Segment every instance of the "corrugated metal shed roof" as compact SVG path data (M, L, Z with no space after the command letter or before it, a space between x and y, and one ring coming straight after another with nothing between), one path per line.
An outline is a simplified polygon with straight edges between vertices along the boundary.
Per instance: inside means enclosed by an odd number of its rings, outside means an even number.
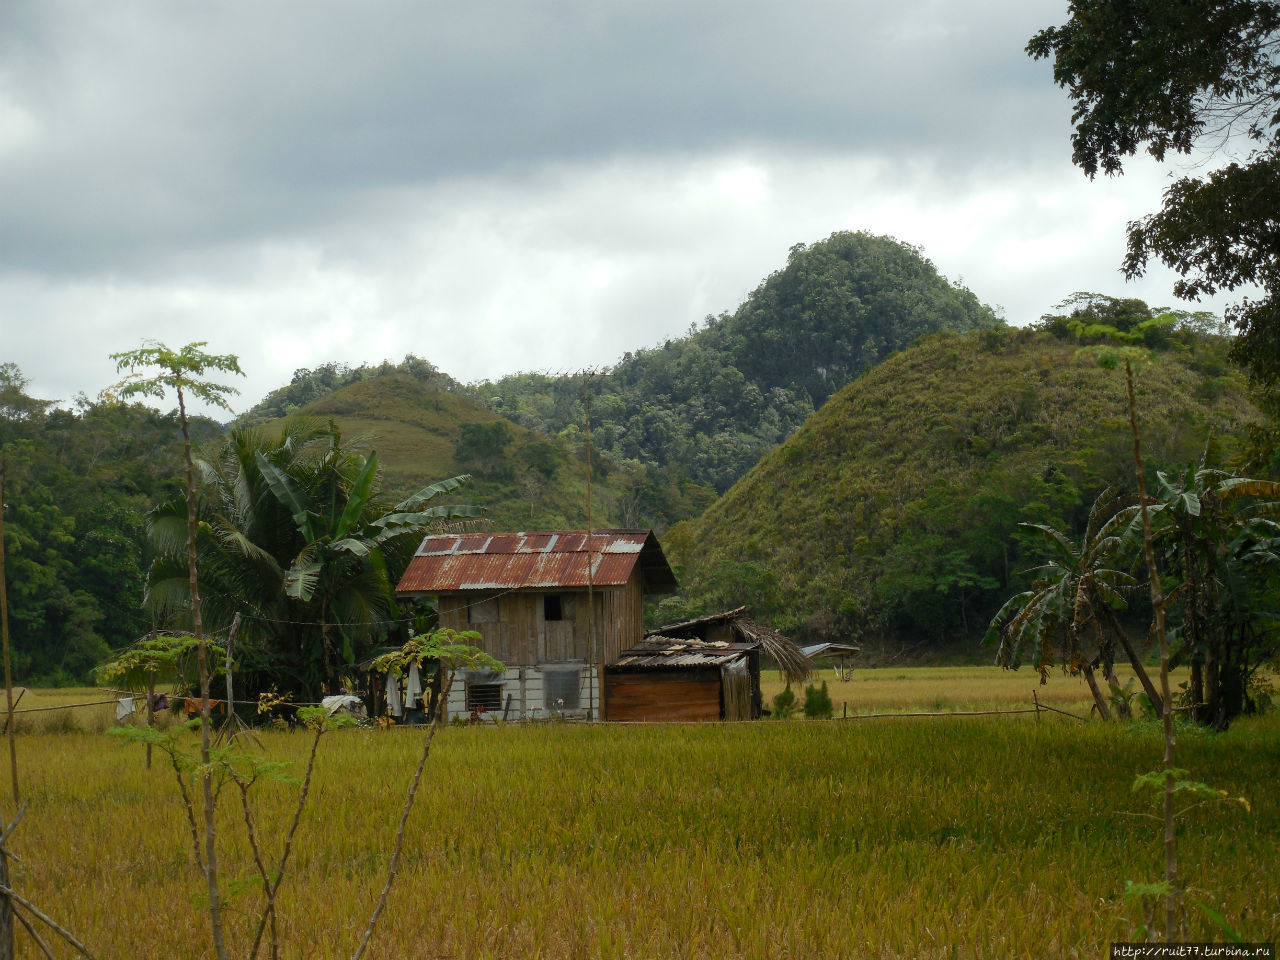
M674 638L650 634L633 647L623 652L613 667L668 668L706 666L721 666L741 658L759 644L753 643L711 642L685 638Z
M709 627L725 622L730 626L736 645L745 650L758 645L775 660L792 680L804 680L811 673L812 665L809 659L794 642L773 630L744 617L745 605L731 610L661 627L645 635L642 644L651 640L675 641L671 639L704 641Z
M742 617L748 607L744 605L733 609L719 613L707 615L676 623L661 626L647 634L652 636L684 634L712 624L723 622L732 622Z
M802 652L811 659L820 657L843 656L851 656L860 652L859 646L834 642L824 642L802 647Z
M445 534L431 535L424 539L398 585L397 594L431 594L478 590L513 589L587 588L589 581L597 587L624 586L638 562L645 576L646 592L670 592L677 584L654 535L648 530L593 530L589 539L585 531Z

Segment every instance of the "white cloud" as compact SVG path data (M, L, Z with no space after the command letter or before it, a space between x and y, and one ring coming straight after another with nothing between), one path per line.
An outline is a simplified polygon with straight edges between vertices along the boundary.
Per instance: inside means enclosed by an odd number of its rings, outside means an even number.
M800 242L815 242L840 229L865 229L910 242L1014 322L1031 321L1077 288L1167 301L1171 279L1161 270L1129 289L1119 279L1125 222L1155 208L1163 182L1153 167L1138 163L1123 180L1089 182L1069 165L1067 98L1021 50L1031 32L1066 15L1060 0L773 2L538 3L528 0L438 10L405 0L360 5L290 2L251 9L223 2L186 7L140 0L94 6L54 1L0 8L0 360L16 360L43 397L93 394L116 378L106 355L152 337L242 356L242 410L304 365L373 363L417 352L460 379L494 378L519 369L572 370L609 364L626 351L681 335L705 315L733 309Z

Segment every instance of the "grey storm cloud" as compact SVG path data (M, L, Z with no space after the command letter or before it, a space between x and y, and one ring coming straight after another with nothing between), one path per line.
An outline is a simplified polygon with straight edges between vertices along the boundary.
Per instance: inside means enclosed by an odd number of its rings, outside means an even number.
M0 360L17 362L42 398L90 397L117 378L107 355L151 338L241 355L241 411L306 365L376 363L414 352L464 381L535 369L563 372L612 363L625 352L680 335L706 315L733 310L798 242L815 242L840 229L863 229L908 241L1016 323L1031 321L1075 290L1092 289L1168 302L1169 277L1158 270L1127 288L1118 274L1125 224L1158 204L1164 173L1139 162L1120 179L1089 182L1069 164L1069 105L1046 64L1030 62L1023 49L1033 32L1066 17L1066 0L512 0L462 5L402 0L204 0L43 0L0 7Z
M929 156L947 170L989 164L1001 141L1043 143L1034 128L1063 135L1065 110L1039 67L1019 54L1031 31L1056 16L1055 4L900 2L514 2L446 5L427 3L63 3L9 4L1 15L0 140L0 251L5 269L48 273L171 269L174 256L255 237L287 237L355 216L381 191L622 156L657 156L761 148Z

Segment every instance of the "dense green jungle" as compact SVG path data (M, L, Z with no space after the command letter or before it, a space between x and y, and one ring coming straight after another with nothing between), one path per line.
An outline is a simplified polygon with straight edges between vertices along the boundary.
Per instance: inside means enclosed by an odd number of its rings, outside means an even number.
M1029 520L1078 531L1102 486L1134 486L1123 374L1107 367L1066 318L1084 315L1128 330L1161 312L1137 301L1085 296L1031 326L1010 327L970 291L947 282L917 248L866 233L839 233L812 245L801 244L737 309L692 326L686 336L630 352L612 366L579 375L513 374L495 382L461 384L422 357L355 368L337 362L302 370L231 424L196 421L197 451L212 458L230 430L254 428L272 436L300 416L335 424L348 448L377 452L382 492L391 502L432 481L469 473L452 500L478 506L489 529L651 527L659 533L684 589L651 611L656 623L745 602L755 616L801 639L847 639L888 656L991 659L977 641L1009 592L1026 584L1041 550L1018 524ZM178 418L140 405L80 396L69 404L30 397L21 369L0 365L0 438L7 460L5 543L16 678L43 685L84 681L95 664L152 627L142 596L155 551L148 538L148 515L182 490ZM1228 360L1229 338L1210 316L1181 313L1143 338L1137 400L1150 473L1194 464L1207 450L1220 466L1271 475L1267 425L1243 375Z

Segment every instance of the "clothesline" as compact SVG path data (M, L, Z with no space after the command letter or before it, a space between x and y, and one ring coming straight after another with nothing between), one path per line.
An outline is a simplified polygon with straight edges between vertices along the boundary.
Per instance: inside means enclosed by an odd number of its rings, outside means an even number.
M352 625L339 622L313 621L303 621L270 617L257 613L247 613L241 612L242 619L268 623L289 625L294 626L329 627L343 628ZM462 609L468 609L474 606L518 592L515 588L496 593L487 595L482 599L468 602L462 605ZM382 621L387 624L405 624L417 622L418 617L407 617Z
M15 709L14 714L74 709L85 707L118 704L121 699L131 698L135 700L144 700L147 694L122 691L119 695L110 699ZM321 702L304 702L286 701L284 705L305 707L310 706L321 706ZM232 705L258 706L258 700L233 700ZM189 700L200 701L199 697L178 697L168 697L171 704ZM210 698L211 704L219 705L228 702L223 698ZM0 707L0 715L7 715L7 711Z

